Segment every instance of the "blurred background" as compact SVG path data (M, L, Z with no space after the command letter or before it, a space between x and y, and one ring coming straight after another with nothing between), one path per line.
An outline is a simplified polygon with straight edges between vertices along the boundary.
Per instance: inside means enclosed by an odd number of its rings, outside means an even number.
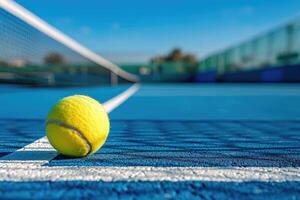
M289 82L300 82L300 19L299 15L300 7L300 0L288 0L284 3L280 0L269 1L255 0L188 0L184 1L172 0L164 0L140 1L136 0L120 1L115 0L107 1L91 0L87 2L65 0L67 1L49 0L40 1L28 0L17 0L16 2L80 44L80 48L72 46L70 42L63 42L50 34L49 30L44 30L33 24L28 23L25 17L12 12L9 7L0 6L0 83L5 84L18 84L32 86L78 86L112 84L138 81L155 83L168 82L215 83L234 82L258 82L262 83ZM111 70L111 66L118 66L126 72ZM81 47L86 47L90 52L86 53ZM110 63L102 61L102 57L112 62ZM91 52L95 53L101 57L93 56Z

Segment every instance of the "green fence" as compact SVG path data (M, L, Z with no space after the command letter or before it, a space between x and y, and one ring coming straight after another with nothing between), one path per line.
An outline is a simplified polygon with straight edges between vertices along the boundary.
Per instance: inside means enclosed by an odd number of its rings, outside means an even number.
M200 62L199 67L200 72L210 71L214 70L221 74L228 72L232 72L246 70L280 66L290 64L300 63L300 19L297 19L277 28L255 37L251 39L218 52L210 55Z

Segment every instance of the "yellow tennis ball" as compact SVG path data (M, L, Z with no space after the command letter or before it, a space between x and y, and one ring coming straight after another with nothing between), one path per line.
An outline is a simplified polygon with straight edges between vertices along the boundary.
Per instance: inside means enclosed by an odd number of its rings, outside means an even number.
M109 132L110 125L108 116L103 106L95 100L87 96L77 95L62 98L50 111L46 121L46 135L51 145L60 153L66 156L77 157L83 157L94 153L102 147L105 142Z

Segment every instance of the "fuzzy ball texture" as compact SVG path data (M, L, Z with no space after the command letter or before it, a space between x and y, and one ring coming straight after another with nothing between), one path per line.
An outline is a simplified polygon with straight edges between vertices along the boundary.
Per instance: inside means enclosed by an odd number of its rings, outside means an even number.
M62 99L50 110L46 122L46 135L51 145L62 155L74 157L83 157L94 153L102 147L106 140L110 129L110 125L108 116L103 106L97 101L87 96L79 95L74 95Z

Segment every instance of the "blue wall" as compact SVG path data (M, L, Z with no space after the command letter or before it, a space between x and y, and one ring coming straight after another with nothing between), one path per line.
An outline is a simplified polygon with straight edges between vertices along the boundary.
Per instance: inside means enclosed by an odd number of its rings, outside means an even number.
M198 73L195 77L195 81L198 82L300 82L300 66L299 64L297 65L288 65L276 67L270 67L262 69L245 71L234 72L230 73L226 73L222 75L217 75L217 71L213 71Z
M216 82L217 80L217 71L213 70L213 71L204 72L196 74L195 79L196 82Z

